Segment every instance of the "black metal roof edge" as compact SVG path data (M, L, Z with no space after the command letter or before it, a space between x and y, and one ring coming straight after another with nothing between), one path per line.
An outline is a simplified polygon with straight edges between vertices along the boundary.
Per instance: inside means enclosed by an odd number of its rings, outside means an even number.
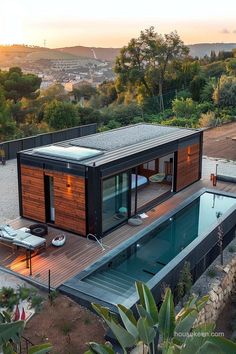
M166 135L162 137L153 138L145 141L123 147L119 149L109 151L103 155L88 159L83 162L85 165L90 166L96 164L96 166L100 166L113 161L132 155L152 149L156 147L159 147L168 143L172 143L187 140L194 136L200 135L202 131L196 131L190 132L179 137L179 131Z
M164 138L168 141L163 142L163 144L157 144L156 146L160 146L170 142L178 141L182 140L187 139L191 136L200 134L202 131L202 129L185 128L172 127L174 128L178 128L178 130L172 133L165 135L165 137L156 137L139 142L135 144L125 146L121 148L109 151L105 151L104 155L93 158L79 161L68 159L56 157L46 156L46 155L42 157L42 155L32 154L33 148L32 148L18 152L18 154L27 155L33 157L37 157L42 158L46 160L65 162L76 164L82 166L94 167L94 162L97 168L98 167L108 162L101 163L97 165L100 159L98 158L106 158L113 155L118 156L111 161L120 160L119 153L123 151L128 151L131 147L135 149L143 147L143 149L138 149L141 151L152 149L155 145L150 146L145 148L145 145L150 145L150 142L159 141ZM114 129L112 131L122 130L128 127L132 127L144 124L152 126L153 125L163 127L167 127L161 124L143 123L138 123ZM185 133L181 138L177 138L170 141L169 142L167 138L171 136L179 133L180 131ZM51 144L44 145L44 147L54 145L59 145L64 143L68 143L76 138L74 138ZM100 134L104 134L110 132L111 130L103 132L90 134L87 137L91 137ZM87 136L83 136L76 139L86 138ZM137 153L136 150L133 154ZM129 153L132 155L132 152Z

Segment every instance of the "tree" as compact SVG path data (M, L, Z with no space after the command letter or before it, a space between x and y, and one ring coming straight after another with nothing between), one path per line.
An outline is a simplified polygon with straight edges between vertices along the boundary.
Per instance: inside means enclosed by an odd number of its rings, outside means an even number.
M122 305L116 305L121 319L118 319L106 308L96 304L92 304L93 308L104 320L115 336L122 349L122 353L125 354L135 347L130 353L136 353L139 348L139 353L156 354L161 352L163 354L189 354L212 353L219 354L223 353L234 354L236 351L236 344L222 337L216 337L212 335L216 324L209 323L201 325L194 325L199 313L208 301L208 295L198 300L196 296L192 296L179 313L175 316L173 297L170 288L166 289L164 298L159 311L152 294L148 287L144 284L137 282L136 286L140 301L135 308L139 318L136 318L131 310ZM84 354L115 354L115 352L110 344L100 345L91 341L89 344L89 350ZM159 332L162 338L162 342L158 346Z
M226 66L227 72L230 74L228 75L232 75L236 76L236 59L234 58L235 59L231 59L227 61Z
M59 100L61 99L65 99L65 97L67 94L64 87L61 83L56 83L52 85L51 84L48 88L41 90L40 91L40 97L46 98L47 100L51 100L55 99Z
M213 95L213 99L215 103L216 104L220 107L231 107L236 105L236 77L234 77L222 76L219 80L214 91Z
M18 67L11 67L8 72L4 71L0 72L0 85L3 89L5 94L6 99L14 100L14 104L19 101L24 97L33 99L39 95L38 89L39 91L42 79L37 76L33 74L23 74L22 70Z
M207 77L213 77L218 78L222 75L226 73L226 66L225 62L221 61L217 61L203 66L203 71Z
M6 140L14 137L16 130L16 124L12 118L10 108L10 106L5 99L3 92L3 91L0 87L0 140Z
M96 88L89 84L81 84L78 88L74 88L72 92L76 101L78 101L82 99L87 100L88 100L97 93L97 92Z
M185 98L187 99L180 98L182 99L174 99L172 102L172 109L175 114L178 118L191 118L195 113L196 115L196 103L190 98Z
M194 101L199 101L200 99L201 93L203 89L207 82L206 78L202 75L196 75L193 79L190 84L190 90L192 97Z
M122 48L118 57L117 56L114 70L117 75L117 79L118 87L122 89L122 87L128 89L132 86L135 85L137 89L141 91L144 96L154 96L159 95L159 106L160 110L164 110L163 99L163 86L165 82L169 65L174 61L182 59L189 53L189 49L184 44L177 33L178 32L172 32L168 34L162 35L154 31L154 26L141 32L140 35L137 39L131 39L127 46Z
M77 125L80 123L78 115L76 108L72 103L66 102L62 102L55 100L53 100L53 101L47 104L46 105L44 111L44 118L51 128L56 129L62 129L72 127Z
M81 123L82 124L86 125L87 124L96 123L100 124L102 119L101 112L90 107L82 107L78 105L76 107L76 111L79 119Z

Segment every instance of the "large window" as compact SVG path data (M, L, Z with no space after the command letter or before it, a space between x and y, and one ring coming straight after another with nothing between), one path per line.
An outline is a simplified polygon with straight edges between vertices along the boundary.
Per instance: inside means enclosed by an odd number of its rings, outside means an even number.
M128 201L129 179L129 173L121 173L121 174L113 176L107 179L103 180L103 199L102 203L103 203L102 207L103 229L103 233L113 228L118 225L124 221L128 219Z

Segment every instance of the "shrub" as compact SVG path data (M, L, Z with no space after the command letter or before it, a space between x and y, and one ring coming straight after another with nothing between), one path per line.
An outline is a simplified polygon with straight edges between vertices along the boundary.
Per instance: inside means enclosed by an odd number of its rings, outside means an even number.
M228 247L228 251L231 253L234 253L236 251L236 247L231 245L231 246Z
M214 268L216 267L212 267L208 269L207 274L208 277L212 278L216 277L217 273L216 269Z
M221 107L229 107L233 106L233 108L236 104L236 77L234 77L222 76L219 81L214 91L213 96L214 103Z
M192 97L192 98L194 101L198 101L200 100L200 96L204 86L205 86L206 82L206 78L204 76L200 75L196 75L193 79L190 84L190 90Z
M37 294L33 294L31 298L31 308L34 308L36 312L40 311L41 307L42 307L43 297Z
M53 101L45 105L44 114L44 118L51 128L56 129L60 129L67 128L75 126L79 124L78 114L75 107L72 103L66 102L62 102L55 100L53 100Z
M215 113L211 111L209 111L209 112L201 114L201 116L199 122L200 127L211 127L215 126L216 122L216 120Z
M185 118L181 118L173 117L172 119L166 120L161 122L162 125L172 126L185 127L194 127L195 125L194 120L189 119Z
M181 98L182 99L174 99L172 102L172 109L176 116L176 117L181 118L189 118L195 114L196 114L196 103L190 98L185 99Z

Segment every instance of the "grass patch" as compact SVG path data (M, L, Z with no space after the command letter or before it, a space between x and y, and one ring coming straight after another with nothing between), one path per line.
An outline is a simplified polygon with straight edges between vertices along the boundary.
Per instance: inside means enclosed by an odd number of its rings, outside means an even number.
M90 318L86 317L83 322L84 322L85 325L90 325L92 322Z
M231 253L234 253L236 251L236 247L231 245L231 246L228 247L228 251Z
M64 336L68 336L72 331L74 327L74 325L72 321L67 320L63 319L57 326L58 328Z
M216 271L215 267L212 267L208 269L207 274L208 277L212 278L216 277L217 273L217 269Z

